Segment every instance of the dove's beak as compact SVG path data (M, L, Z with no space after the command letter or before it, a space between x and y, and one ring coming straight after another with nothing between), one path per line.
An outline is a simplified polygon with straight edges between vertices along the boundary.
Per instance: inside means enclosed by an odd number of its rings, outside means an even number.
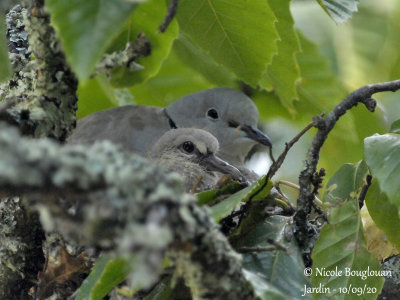
M246 133L248 138L249 138L263 145L270 147L272 147L272 144L270 138L261 131L258 129L252 126L246 125L241 125L241 127L240 129Z
M239 170L235 167L224 161L213 154L208 154L200 161L200 165L204 167L209 171L216 171L224 174L228 174L231 175L234 180L239 180L240 182L243 178L243 176Z
M250 125L240 124L233 121L231 121L228 123L230 127L237 128L234 130L240 130L244 132L246 134L247 138L254 140L256 142L269 147L272 147L272 143L269 137L257 128Z

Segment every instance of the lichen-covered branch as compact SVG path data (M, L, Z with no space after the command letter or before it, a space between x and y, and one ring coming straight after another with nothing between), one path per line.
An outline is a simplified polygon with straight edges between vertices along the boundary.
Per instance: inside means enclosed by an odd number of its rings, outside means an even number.
M195 299L254 299L253 293L242 273L240 256L234 252L225 237L211 219L207 208L197 206L195 198L185 193L180 178L175 175L165 175L159 167L136 155L121 152L116 146L106 142L96 144L89 148L81 146L62 147L48 140L29 140L21 137L15 129L3 125L0 129L0 147L2 151L0 158L0 193L37 195L31 204L45 204L52 217L44 223L50 224L68 240L90 247L99 247L118 254L134 254L135 267L132 274L132 282L137 286L147 286L153 283L159 274L164 253L168 250L179 274L183 275Z
M116 69L122 67L126 68L131 71L138 71L143 69L144 67L134 62L134 61L143 56L147 56L151 54L151 46L150 42L146 37L144 33L139 33L135 41L128 43L123 51L115 52L109 54L105 54L101 60L96 66L94 71L94 75L101 74L106 74L107 76L111 76L111 72Z
M22 1L30 8L27 10L18 5L9 11L6 17L7 29L7 38L13 72L13 76L9 82L0 86L0 118L12 124L17 125L22 133L35 137L50 136L62 141L75 124L76 96L77 81L67 66L59 44L49 21L49 16L44 12L43 1ZM1 198L0 203L1 222L0 227L0 299L28 299L27 292L36 282L38 273L42 268L44 257L42 246L44 235L37 214L29 206L25 205L21 197ZM3 162L0 168L13 171L8 164ZM12 1L0 1L2 5ZM2 155L8 156L2 151Z
M310 254L313 247L314 232L310 227L307 219L312 207L314 197L318 191L319 176L316 176L316 170L319 159L319 153L328 135L340 117L346 113L350 109L359 103L363 103L369 111L373 112L377 102L371 98L373 94L381 92L390 91L394 92L400 89L400 80L394 81L367 85L353 92L332 110L325 119L321 117L314 121L318 130L307 153L306 165L299 177L300 193L297 201L298 209L295 216L296 232L296 238L300 246L303 250L303 254L306 265L310 265L311 261Z
M54 30L50 23L49 15L44 10L43 1L31 1L31 5L27 11L17 8L10 12L7 20L14 22L8 26L8 33L10 49L13 54L10 58L14 68L14 76L9 83L0 87L0 98L6 101L13 99L17 104L7 110L7 114L3 112L0 118L10 123L16 124L24 134L39 137L48 136L63 141L74 127L76 122L75 112L77 108L76 101L77 80L67 65L61 47ZM27 34L29 41L29 51L24 43L16 47L14 39L18 37L19 41L25 39ZM31 60L25 55L29 52L35 59ZM21 26L21 17L23 17L25 26Z
M170 0L170 2L168 8L167 13L162 23L159 27L159 32L164 33L173 19L177 12L178 6L178 0Z
M42 248L42 243L44 235L39 222L37 213L31 211L22 205L22 200L18 197L9 197L1 200L0 205L0 295L0 299L27 299L26 296L29 290L37 279L36 275L41 270L44 259Z
M26 11L22 9L21 5L17 5L11 9L6 16L7 37L9 52L15 54L22 55L26 64L29 60L30 53L28 51L29 44L28 40L28 36L25 30L24 18L23 15ZM14 62L16 61L15 57L12 55L13 59L11 60ZM14 72L21 69L16 70L14 65Z
M47 46L43 43L52 42L54 38L48 19L29 16L27 10L18 5L9 11L6 17L8 46L14 74L9 82L0 86L0 115L0 119L19 126L23 133L36 136L43 135L56 137L62 139L64 135L59 133L67 130L62 126L71 127L73 123L64 121L69 119L68 114L74 118L75 104L71 105L71 101L76 102L75 89L67 90L64 84L57 83L53 79L55 73L65 67L54 65L61 62L56 55L54 62L51 55L44 56L54 44ZM24 204L21 197L1 198L0 203L1 222L0 227L0 299L27 299L27 292L34 284L44 261L42 246L44 235L37 214ZM57 108L54 115L45 111L45 107L52 107L47 102L50 97L58 97L58 102L66 100L66 105L70 110ZM50 83L53 87L56 83L60 89L60 95L54 90L50 92L43 81L50 80L54 81ZM35 60L31 60L32 51L35 51ZM44 123L47 129L47 133L43 132ZM32 37L29 45L28 32ZM1 165L0 168L8 168L8 165ZM30 11L36 11L33 5Z

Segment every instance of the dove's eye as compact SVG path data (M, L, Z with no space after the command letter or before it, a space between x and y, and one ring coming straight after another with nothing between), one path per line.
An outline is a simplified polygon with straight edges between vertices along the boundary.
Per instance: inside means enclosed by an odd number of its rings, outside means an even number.
M182 147L184 151L188 153L192 153L194 150L194 145L191 141L187 141L183 143Z
M213 108L209 109L207 112L207 116L210 118L215 120L218 119L219 116L217 111Z

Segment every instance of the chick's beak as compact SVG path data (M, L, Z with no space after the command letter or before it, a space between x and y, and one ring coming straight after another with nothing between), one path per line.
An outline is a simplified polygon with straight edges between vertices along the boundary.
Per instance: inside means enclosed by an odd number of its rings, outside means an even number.
M220 172L224 174L230 174L234 180L239 180L240 182L243 178L243 176L239 170L235 167L224 161L213 154L208 154L200 161L200 165L204 167L209 171L215 171Z
M270 147L272 147L272 143L269 137L263 133L263 132L256 128L252 126L246 125L240 125L240 130L244 131L247 135L247 137L263 145Z

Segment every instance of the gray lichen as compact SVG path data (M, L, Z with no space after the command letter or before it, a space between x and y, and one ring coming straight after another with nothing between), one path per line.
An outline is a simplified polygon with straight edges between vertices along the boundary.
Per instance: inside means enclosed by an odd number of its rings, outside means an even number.
M63 141L76 124L75 112L77 108L76 104L77 98L76 94L77 80L67 65L59 42L49 20L49 16L43 11L43 7L37 7L33 5L42 5L35 2L27 11L23 10L18 6L11 10L7 17L9 45L12 53L10 57L14 70L14 75L8 84L0 87L0 97L7 101L12 101L17 104L8 110L6 116L1 118L17 125L24 134L39 137L48 136ZM26 35L29 40L29 49L26 49ZM30 52L34 59L27 57ZM21 23L24 18L24 27Z
M37 195L35 202L47 206L54 221L55 227L66 239L88 247L99 247L117 255L133 254L135 265L132 274L132 282L143 287L154 283L160 273L161 264L167 249L179 275L184 277L195 299L254 299L253 293L242 274L240 256L234 252L226 239L211 218L208 209L197 206L195 198L184 192L181 179L174 174L166 175L159 167L136 155L122 152L117 146L106 142L95 144L90 147L74 146L62 147L48 140L31 140L21 137L17 131L3 125L0 129L0 146L4 155L0 155L0 191L11 193L15 191Z
M33 285L36 280L36 275L42 268L44 262L44 258L42 250L42 242L44 236L39 223L37 214L29 211L21 204L21 200L17 197L2 199L0 203L0 299L25 299L28 291Z
M143 56L147 56L151 54L151 46L150 42L143 33L139 33L135 41L128 43L123 51L114 52L109 54L105 54L101 60L96 66L94 74L106 74L107 76L111 76L111 72L116 69L122 67L127 69L133 72L143 70L144 67L134 62L140 57Z
M37 15L33 16L31 12L38 12L34 6L43 4L36 1L25 1L34 4L29 10L23 9L18 5L9 11L6 17L7 25L7 36L11 62L14 73L12 79L7 83L0 86L0 100L4 100L1 107L12 107L5 111L0 111L0 118L18 126L22 133L36 137L50 136L62 141L75 124L76 94L77 81L66 64L60 48L57 43L53 28L50 25L48 16ZM1 199L0 248L0 299L26 299L28 290L35 282L44 261L42 247L43 233L36 213L31 211L19 197ZM20 158L13 153L6 153L2 148L2 155L10 162L16 162ZM15 177L18 172L3 161L0 165L0 169L7 170ZM17 175L27 177L31 182L35 182L35 172ZM1 5L5 5L7 1L1 1Z
M26 10L22 9L21 5L16 5L18 6L13 7L6 16L7 34L7 38L8 42L9 52L22 55L27 59L28 59L30 55L28 51L29 44L28 39L28 35L25 31L24 17L24 13L26 16Z

